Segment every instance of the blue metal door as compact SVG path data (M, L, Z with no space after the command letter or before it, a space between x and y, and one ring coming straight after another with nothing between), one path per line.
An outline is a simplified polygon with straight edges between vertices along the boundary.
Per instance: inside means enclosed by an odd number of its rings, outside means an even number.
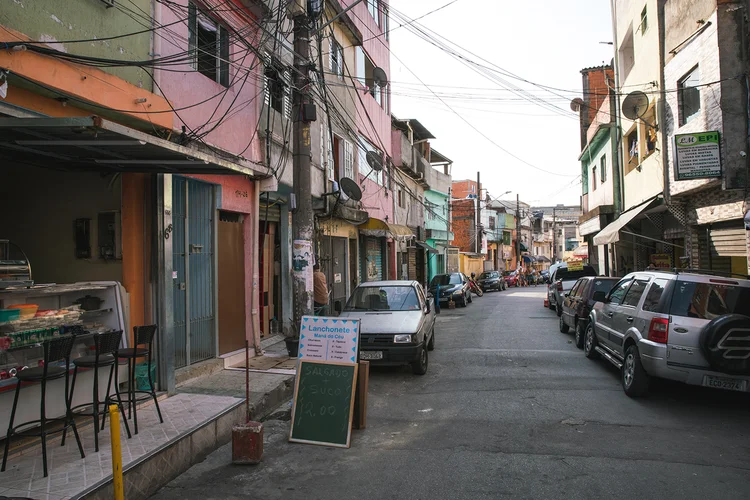
M177 274L174 284L174 298L175 368L181 368L216 356L214 264L214 221L215 205L212 185L190 179L173 176L173 269Z

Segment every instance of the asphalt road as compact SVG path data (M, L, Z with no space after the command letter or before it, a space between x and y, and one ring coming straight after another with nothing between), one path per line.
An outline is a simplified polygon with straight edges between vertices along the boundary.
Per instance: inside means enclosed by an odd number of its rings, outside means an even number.
M354 432L350 450L287 443L288 421L267 421L264 463L254 467L231 466L231 450L227 445L161 490L154 499L208 498L317 499L494 499L498 498L561 499L750 499L750 397L746 394L720 392L663 382L655 384L647 399L632 400L621 389L618 372L605 361L589 361L571 342L573 336L559 333L555 314L542 306L543 287L486 294L467 307L441 313L436 330L436 350L431 353L428 374L416 377L407 369L378 369L371 372L367 430Z

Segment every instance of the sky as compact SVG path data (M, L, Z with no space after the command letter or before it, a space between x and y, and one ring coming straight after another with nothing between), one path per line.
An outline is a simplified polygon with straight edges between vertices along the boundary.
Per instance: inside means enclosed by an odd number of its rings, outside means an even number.
M570 100L581 95L581 69L612 62L613 46L599 43L612 41L609 2L602 0L538 0L534 2L503 0L430 0L391 0L391 71L392 113L400 119L411 118L419 120L436 138L430 141L433 148L453 160L453 180L475 179L479 171L482 184L493 198L511 190L499 199L514 200L517 193L523 201L537 206L580 203L580 139L578 115L570 110ZM451 42L462 47L464 56L493 70L466 64L433 44ZM445 8L429 14L412 25L399 28L399 13L414 19L447 4ZM419 37L410 30L417 26L426 32L431 43ZM518 78L560 90L548 91ZM521 96L507 89L525 89Z

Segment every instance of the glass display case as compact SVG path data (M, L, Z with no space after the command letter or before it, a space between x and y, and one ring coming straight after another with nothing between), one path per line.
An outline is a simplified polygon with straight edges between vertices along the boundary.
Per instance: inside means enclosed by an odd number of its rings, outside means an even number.
M116 282L90 282L61 285L38 285L26 288L11 288L0 290L0 311L22 311L8 320L0 322L0 437L5 436L16 380L14 376L19 370L39 366L43 358L43 341L62 335L72 335L76 338L70 360L93 353L94 334L117 330L125 331L121 285ZM32 397L37 384L24 384L20 398L34 400L34 405L26 405L20 402L18 411L27 415L17 414L16 422L39 418L38 396ZM64 414L64 381L53 381L53 385L48 386L48 416ZM93 373L85 372L78 375L74 405L92 401ZM106 391L107 378L99 381L102 399ZM129 336L125 333L121 347L127 347Z

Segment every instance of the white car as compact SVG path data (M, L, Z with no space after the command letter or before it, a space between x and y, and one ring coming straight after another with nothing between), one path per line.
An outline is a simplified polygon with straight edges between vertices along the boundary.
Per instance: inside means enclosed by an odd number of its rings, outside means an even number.
M416 281L375 281L361 284L355 289L339 317L343 319L359 319L361 323L359 342L359 359L369 361L374 365L392 365L411 364L414 373L422 375L428 371L428 352L435 348L435 315L433 299L426 295L421 285Z

